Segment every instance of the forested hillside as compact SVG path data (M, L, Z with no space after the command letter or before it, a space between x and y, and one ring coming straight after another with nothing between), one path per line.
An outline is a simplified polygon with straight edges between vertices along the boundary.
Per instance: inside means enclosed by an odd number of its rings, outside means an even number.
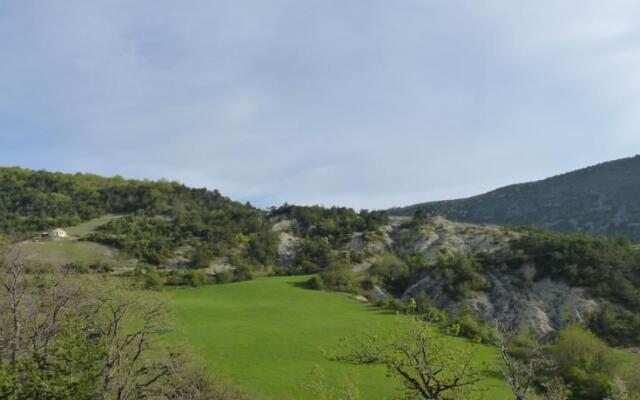
M247 257L266 263L275 254L263 248L274 248L266 220L259 210L230 200L216 191L189 188L179 183L126 180L120 177L107 178L86 174L66 174L35 171L18 168L1 168L0 173L0 232L15 238L27 237L39 231L62 226L72 225L107 214L127 214L122 218L115 219L100 227L97 232L89 236L90 240L114 246L139 259L154 264L162 263L181 245L193 246L199 257L205 259L217 254L226 254L243 244Z
M531 225L559 231L575 231L592 234L626 236L635 240L640 240L640 166L640 156L605 163L535 182L512 185L481 195L464 199L424 203L390 210L390 214L409 216L419 209L457 221L479 223L490 223L516 225Z
M278 264L279 235L272 228L274 220L285 219L291 222L292 233L298 237L294 267L284 266L286 273L315 272L328 266L335 258L337 249L353 235L359 232L374 232L387 221L385 212L356 211L344 207L325 208L316 206L306 207L286 205L268 212L257 209L248 204L241 204L221 195L217 190L194 189L175 182L128 180L120 177L106 178L89 174L65 174L14 168L0 168L0 233L14 240L25 239L44 230L73 225L109 214L120 214L119 218L108 219L83 239L111 246L136 259L152 265L178 264L182 267L207 268L214 259L225 259L224 263L249 269L264 268Z

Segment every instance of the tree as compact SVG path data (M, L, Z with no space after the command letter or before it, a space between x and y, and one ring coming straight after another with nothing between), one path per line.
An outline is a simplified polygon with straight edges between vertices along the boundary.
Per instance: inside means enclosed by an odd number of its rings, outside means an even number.
M129 400L145 398L208 400L236 399L241 396L210 380L202 370L194 367L186 351L167 346L158 338L166 332L165 309L164 304L148 300L136 293L105 280L98 281L95 276L44 269L14 258L0 262L0 398L19 400L34 399L78 400Z
M330 356L330 359L355 365L378 365L385 366L390 374L399 377L405 387L405 399L443 400L467 398L472 395L476 385L480 378L480 374L472 364L472 353L470 343L463 348L451 342L451 337L438 333L428 322L416 317L399 317L396 330L388 334L368 334L343 340L340 352Z
M545 354L541 345L535 340L530 341L516 350L515 341L518 337L518 331L515 329L508 329L497 324L495 343L497 345L503 365L503 371L506 381L514 396L515 400L527 400L533 386L539 379L539 373L542 371L549 371L555 368L555 363Z
M164 285L164 280L158 271L156 267L149 267L143 277L143 285L144 289L157 290L161 289Z
M425 209L421 208L418 208L414 214L413 217L412 221L415 226L421 226L427 223L428 219L428 215Z

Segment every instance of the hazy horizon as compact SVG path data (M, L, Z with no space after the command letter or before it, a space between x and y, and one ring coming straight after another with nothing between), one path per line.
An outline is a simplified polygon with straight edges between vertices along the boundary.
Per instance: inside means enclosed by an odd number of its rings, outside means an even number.
M511 184L536 180L640 153L640 14L640 5L631 1L518 3L502 1L470 2L396 1L260 1L127 2L121 1L25 1L0 4L0 165L57 171L179 181L188 185L216 189L230 198L263 207L285 203L334 205L374 209L472 196Z

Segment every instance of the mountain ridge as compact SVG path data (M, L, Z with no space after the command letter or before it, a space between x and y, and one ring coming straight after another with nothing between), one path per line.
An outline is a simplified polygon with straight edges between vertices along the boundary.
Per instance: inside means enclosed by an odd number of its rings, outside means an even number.
M640 192L640 155L606 162L535 181L508 185L480 195L459 199L420 203L404 207L388 209L390 215L406 216L412 215L418 210L423 210L428 213L437 214L456 221L478 223L493 223L507 225L529 225L559 231L574 231L599 235L626 236L635 240L640 240Z

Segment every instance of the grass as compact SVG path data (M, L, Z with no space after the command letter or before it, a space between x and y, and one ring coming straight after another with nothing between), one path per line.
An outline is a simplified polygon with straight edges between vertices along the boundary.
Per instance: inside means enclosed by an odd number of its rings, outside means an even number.
M119 217L118 215L106 215L77 225L63 228L71 236L65 239L49 240L38 242L26 241L17 245L17 249L26 256L37 262L46 263L55 266L61 266L66 264L78 262L88 265L98 263L98 262L117 265L123 267L132 267L136 264L134 260L128 259L115 249L101 244L76 240L91 233L99 226Z
M169 294L175 307L179 327L177 333L186 339L192 348L205 359L211 370L227 375L242 387L267 399L311 399L302 386L316 364L323 369L329 382L344 383L346 376L359 387L361 399L392 399L397 393L397 382L387 377L384 369L379 368L350 366L328 361L322 356L322 349L331 351L336 348L339 339L364 329L385 331L392 328L397 318L394 313L363 304L338 294L304 289L298 285L309 277L270 277L240 283L208 286L195 289L176 289ZM483 398L495 400L510 398L507 388L496 372L492 371L483 382ZM496 349L478 344L476 355L479 363L484 361L494 363L497 358ZM463 344L463 339L455 338L454 344Z
M24 242L17 245L18 251L33 260L39 262L50 264L54 266L60 266L74 262L80 262L88 265L100 262L113 264L116 260L118 265L129 265L132 261L121 258L117 251L101 244L72 240L53 240L38 243L30 242Z
M98 218L96 218L74 226L63 228L70 236L77 237L82 237L92 233L100 226L107 223L112 220L121 216L113 214L109 214Z

